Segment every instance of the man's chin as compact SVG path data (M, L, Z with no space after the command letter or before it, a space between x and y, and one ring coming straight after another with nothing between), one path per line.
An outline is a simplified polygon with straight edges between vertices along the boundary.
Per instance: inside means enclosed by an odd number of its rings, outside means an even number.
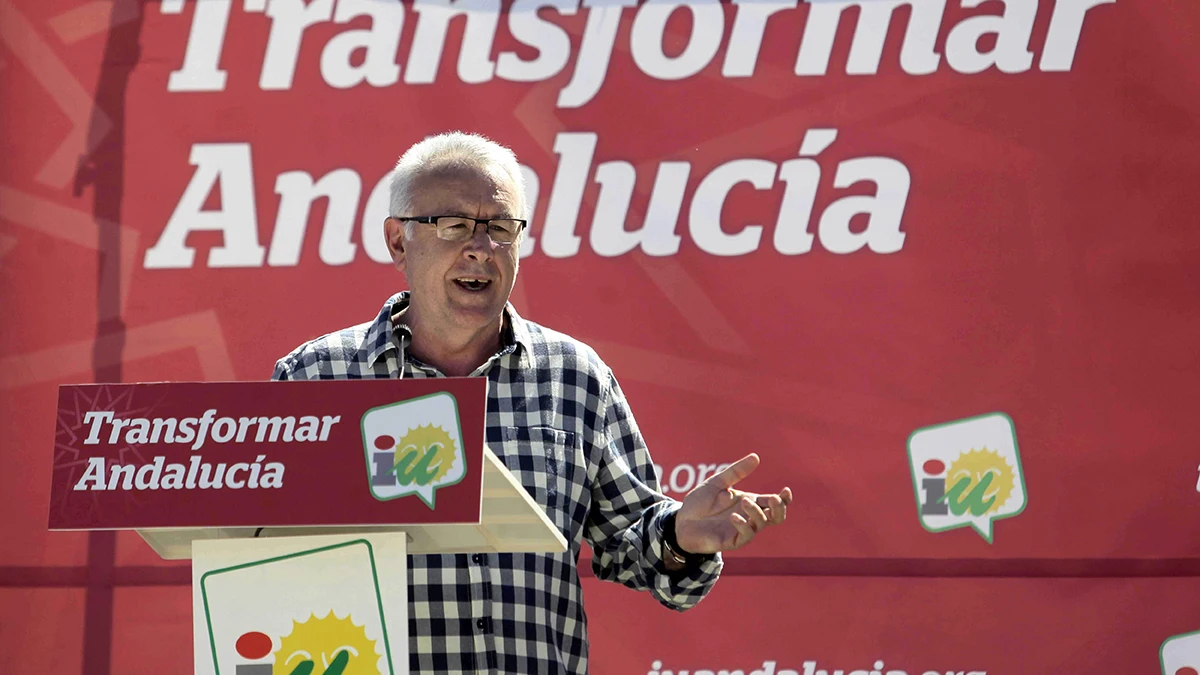
M494 293L473 293L468 295L460 293L452 298L451 307L455 313L464 318L477 322L486 323L496 319L501 315L505 303L501 302Z

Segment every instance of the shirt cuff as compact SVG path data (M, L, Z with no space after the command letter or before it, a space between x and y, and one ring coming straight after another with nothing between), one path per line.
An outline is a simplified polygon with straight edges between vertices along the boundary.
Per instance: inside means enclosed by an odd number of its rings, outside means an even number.
M669 555L664 546L666 524L679 510L680 506L671 506L663 509L654 520L647 555L655 570L670 577L673 583L689 579L699 581L718 574L723 566L720 553L708 554L686 553L687 562L683 568L675 570L667 569L666 560Z

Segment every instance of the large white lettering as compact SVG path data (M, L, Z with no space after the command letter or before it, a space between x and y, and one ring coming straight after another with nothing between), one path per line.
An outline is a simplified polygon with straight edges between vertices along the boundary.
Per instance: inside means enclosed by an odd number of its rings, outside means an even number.
M739 183L746 182L759 190L769 189L774 181L776 170L775 163L759 159L737 159L719 166L701 181L690 209L689 227L693 239L702 250L713 255L730 256L743 255L757 249L762 231L762 225L747 225L737 234L731 235L723 232L721 218L725 200L732 188Z
M859 17L853 37L846 70L847 74L873 74L878 72L886 37L894 10L901 5L910 6L911 14L901 52L901 67L910 74L927 74L935 71L941 58L934 52L934 45L943 17L946 0L836 0L812 4L795 67L795 74L810 76L827 74L839 22L845 9L852 6L857 8Z
M344 24L364 15L371 18L371 29L348 30L332 38L323 50L320 63L322 77L333 87L344 89L364 83L377 87L384 87L397 83L401 69L395 61L404 19L404 6L397 2L380 2L376 0L339 0L333 18L335 23ZM365 57L359 65L352 64L352 56L360 49L365 51Z
M496 64L489 57L499 21L499 0L416 0L412 9L420 15L414 39L405 82L422 84L434 82L438 70L450 20L456 15L465 15L467 24L463 37L458 64L458 75L462 82L479 83L491 81Z
M280 204L267 263L273 266L293 266L298 264L311 207L314 200L321 197L329 199L319 245L319 255L323 263L330 265L343 265L353 261L356 249L351 240L354 220L361 190L361 177L351 169L337 169L315 182L307 172L297 171L281 174L276 181L275 190L280 196Z
M1073 68L1085 20L1095 8L1117 0L869 0L733 0L733 28L725 39L726 13L717 0L519 0L505 9L499 0L417 0L410 4L394 0L208 0L196 3L181 66L169 75L169 92L223 91L229 74L220 64L232 11L264 11L271 24L262 55L259 85L264 90L291 89L300 63L301 45L311 27L330 23L336 30L321 47L319 62L302 66L319 70L321 78L334 89L432 84L439 76L442 53L456 16L465 20L455 75L466 84L485 83L495 77L518 82L546 81L570 68L572 74L556 97L559 108L576 108L594 100L606 80L623 19L632 19L627 48L641 74L656 80L677 80L696 76L726 48L721 74L734 79L754 74L769 20L794 37L795 75L808 77L828 74L842 18L857 15L844 72L860 76L878 73L899 8L906 8L907 22L900 42L899 63L904 72L915 76L932 74L945 65L959 74L976 74L993 68L1004 73L1023 73L1035 67L1031 32L1039 13L1050 22L1038 67L1045 72L1062 72ZM682 50L668 56L664 34L669 17L679 11L691 13L691 30L682 40ZM518 42L537 53L533 59L509 50L490 57L497 34L504 29ZM570 37L560 22L583 11L588 15L577 50L572 51ZM407 12L413 12L416 28L407 55L397 54ZM183 3L162 3L163 14L183 14ZM937 52L938 35L947 35L943 54ZM361 17L370 18L370 27L362 28ZM401 85L401 57L406 65Z
M1071 70L1077 50L1085 16L1091 10L1101 5L1115 3L1117 0L1058 0L1055 6L1039 66L1043 72L1065 72Z
M253 267L262 265L265 249L259 244L250 148L249 144L197 144L192 146L189 161L196 169L156 244L145 252L144 265L147 269L170 268L189 268L194 264L195 250L187 245L186 240L191 232L206 231L222 232L224 244L209 251L208 267ZM206 212L202 206L219 181L221 209Z
M595 178L602 186L590 233L590 243L595 253L607 257L623 255L640 246L646 254L654 256L672 255L678 252L682 238L675 232L691 167L688 162L664 162L660 165L642 227L635 231L627 231L625 227L636 175L633 165L626 162L606 162L598 167Z
M679 80L695 75L711 62L720 46L724 29L724 14L718 0L648 0L638 12L632 26L630 42L634 61L644 73L661 80ZM662 49L667 20L678 9L687 9L691 14L691 34L682 52L676 56L668 56Z
M168 91L175 92L200 91L220 91L224 89L227 81L227 73L219 68L219 62L232 6L232 0L211 0L194 3L195 10L181 69L169 73ZM179 14L182 10L184 3L161 3L163 13Z
M732 0L738 7L722 71L723 76L729 78L753 76L757 62L768 19L773 15L785 10L796 8L799 0Z
M1025 72L1030 68L1034 56L1028 47L1037 10L1037 6L1024 0L1003 0L1006 12L1000 16L979 16L968 18L954 27L947 38L946 47L947 60L953 69L962 73L979 73L994 66L1003 72L1014 73ZM985 53L977 50L981 37L993 33L996 37L994 48ZM973 8L988 0L961 0L964 7Z
M588 103L599 91L606 77L622 13L626 7L635 7L639 0L584 0L584 5L590 8L575 70L569 83L559 94L557 105L561 108L576 108Z
M555 258L572 256L578 253L581 238L574 231L598 137L595 133L564 133L557 135L553 149L559 155L559 163L550 196L542 238L542 248L546 255Z
M838 161L822 159L838 137L838 129L813 128L804 133L797 157L780 163L758 158L732 159L695 178L691 162L674 160L659 162L642 224L634 230L627 227L639 170L629 160L615 159L595 163L600 137L591 131L558 133L553 148L558 160L540 235L523 237L520 254L524 258L540 251L551 259L577 256L585 240L600 257L622 256L637 249L650 256L675 255L681 248L680 217L688 214L683 229L700 250L715 256L742 256L761 248L770 223L733 223L724 203L732 192L753 189L761 200L782 192L769 242L783 255L805 254L816 248L842 255L865 249L877 254L898 253L904 245L903 218L912 184L910 170L898 159L877 156L853 157ZM279 203L268 254L259 243L252 196L254 183L247 145L199 145L192 150L197 170L157 243L146 253L147 268L191 268L195 262L195 251L186 244L188 234L212 229L224 235L223 245L209 252L207 267L296 266L302 258L305 241L319 241L317 255L324 265L344 265L354 261L359 246L354 236L355 223L361 223L359 240L373 263L392 263L381 232L388 208L387 175L379 179L363 206L361 176L351 168L337 168L317 180L305 171L287 171L274 180ZM542 182L533 169L523 166L528 216L532 220ZM580 233L580 216L591 181L599 187L589 228ZM319 236L309 234L309 216L316 199L329 199ZM218 178L222 187L222 209L210 213L199 209ZM836 194L864 182L875 185L871 194ZM823 205L817 201L819 186L830 185L836 193ZM88 424L107 422L97 414ZM191 429L182 424L180 434Z
M292 87L303 34L311 26L332 20L334 0L316 0L306 4L305 0L270 0L266 12L271 21L259 86L264 90L286 90Z
M526 61L514 52L501 52L497 58L496 73L500 78L512 81L528 82L541 81L554 77L566 67L570 57L571 46L569 38L565 30L552 22L537 16L540 8L552 8L562 15L575 15L578 4L577 0L516 0L509 11L509 29L516 40L538 51L538 58Z

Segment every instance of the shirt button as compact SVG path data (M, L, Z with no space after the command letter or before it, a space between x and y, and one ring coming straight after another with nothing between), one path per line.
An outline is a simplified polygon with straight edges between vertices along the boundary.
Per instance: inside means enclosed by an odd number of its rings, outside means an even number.
M485 618L481 618L476 620L476 626L481 630L485 630L489 621Z
M471 559L473 563L481 564L483 561L483 556L477 553L472 555Z

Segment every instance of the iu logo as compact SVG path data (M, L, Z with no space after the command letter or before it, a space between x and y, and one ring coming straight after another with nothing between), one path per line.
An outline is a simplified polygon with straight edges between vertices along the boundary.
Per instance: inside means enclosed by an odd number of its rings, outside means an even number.
M453 395L448 392L438 393L369 410L362 418L362 431L370 491L377 500L388 500L415 494L432 509L435 505L436 489L461 482L465 475L465 460L457 403Z
M1164 641L1160 649L1160 658L1162 669L1162 675L1200 675L1200 630L1190 633L1173 636Z
M1019 515L1026 505L1026 495L1014 428L1011 418L1001 412L919 429L910 436L908 444L909 461L920 521L923 527L930 532L939 532L968 526L974 529L990 544L993 537L993 521Z

